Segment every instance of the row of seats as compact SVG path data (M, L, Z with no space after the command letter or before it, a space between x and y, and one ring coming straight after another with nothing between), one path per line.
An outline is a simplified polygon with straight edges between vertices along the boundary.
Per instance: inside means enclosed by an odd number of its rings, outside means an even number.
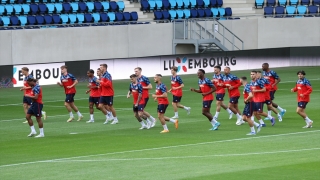
M59 3L66 2L77 2L81 1L84 2L95 1L93 0L0 0L0 4L18 4L35 3L46 3L50 2L52 3L56 3L61 2ZM99 0L99 2L105 1L109 2L109 0Z
M141 6L141 11L146 11L161 10L178 9L182 9L201 8L216 7L220 7L223 5L223 1L221 0L143 0L140 2Z
M311 5L309 4L316 5L320 5L320 0L287 0L266 0L266 6L277 6L275 5L282 6L287 6L289 4L290 6L295 5L295 6L300 5ZM256 8L263 8L265 4L265 1L263 0L255 0L255 4Z
M218 17L228 17L232 16L232 9L228 7L226 8L218 8L194 9L174 10L165 11L167 10L161 11L154 11L154 20L170 20L179 19L198 18L207 18Z
M132 21L136 21L138 20L138 16L137 12L130 12L132 13L126 12L123 13L119 12L115 13L113 12L109 12L109 13L75 14L63 14L43 15L45 16L40 15L32 16L33 15L25 16L6 16L0 17L0 26L14 26L37 25L43 25L66 24L73 24L78 23L76 24L89 23L109 22Z
M304 15L308 14L310 16L314 15L318 15L319 11L319 8L320 7L311 5L312 6L304 6L301 5L297 6L290 6L282 7L284 6L270 7L264 7L264 13L266 17L276 15L276 17L283 17L285 13L286 15L287 13L286 17L291 17L296 14L300 15Z
M43 3L37 4L25 4L19 5L21 4L9 5L0 5L0 15L4 15L3 14L7 15L16 14L16 15L23 14L45 14L49 13L50 14L54 12L55 13L67 13L74 12L72 13L94 12L109 12L109 11L113 12L124 11L125 7L124 3L125 2L121 1L116 2L112 1L112 2L93 2L65 3L60 3L50 4L52 3L44 4Z

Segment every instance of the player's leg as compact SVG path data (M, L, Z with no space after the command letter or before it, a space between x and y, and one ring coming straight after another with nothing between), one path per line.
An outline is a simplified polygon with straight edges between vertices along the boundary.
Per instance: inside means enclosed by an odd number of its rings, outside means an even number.
M305 110L307 103L308 102L299 102L298 105L297 109L297 113L305 120L306 124L307 125L302 128L311 128L313 123L314 122L310 119L308 117L305 111Z
M281 108L280 106L273 101L275 97L275 92L277 91L270 91L270 96L271 102L273 107L278 109L280 111L280 115L283 117L286 112L286 109Z
M32 102L31 98L30 98L23 96L23 107L25 115L27 115L28 109L29 109ZM26 121L22 122L24 123L28 123L27 119Z
M175 128L178 129L178 121L179 123L178 119L175 119L164 116L165 121L167 121L175 124Z
M111 113L112 113L113 117L113 122L110 124L117 124L119 122L117 117L116 112L113 105L113 96L107 96L107 102L106 104Z
M80 120L84 117L82 115L74 103L74 98L75 94L70 94L69 99L69 103L71 108L77 113L78 117L77 121L82 121Z
M263 112L263 103L259 102L254 102L253 105L254 116L258 119L259 123L263 126L261 127L265 127L266 126L263 120L262 119L260 114Z
M89 123L93 123L94 121L94 111L93 106L95 102L94 103L94 98L90 96L89 99L89 107L90 119L86 122Z
M150 127L154 127L156 123L156 119L150 115L151 114L145 111L143 111L141 117L142 118L146 120L147 124L150 124ZM143 106L143 110L144 108L144 106L146 105L140 105Z
M202 114L207 117L207 118L212 125L213 127L210 129L208 130L218 130L218 128L220 125L220 124L213 116L210 112L212 101L213 100L208 100L210 101L203 101L203 103Z
M41 115L43 106L42 104L37 104L36 108L37 114L35 114L39 129L40 133L40 134L34 137L39 138L44 137L44 132L42 118L41 120L42 114Z
M172 104L174 112L174 116L171 118L179 118L178 113L178 111L177 102L178 104L177 100L178 100L177 96L174 96L173 94L173 99Z
M272 127L275 123L275 118L270 115L266 114L268 113L262 112L258 112L259 115L262 116L266 117L265 120L267 119L270 120L270 121L272 125Z
M158 109L157 107L158 113L158 117L162 125L164 130L159 133L168 133L169 131L167 126L166 123L164 114L166 110L167 105L162 104L158 104Z
M30 112L27 112L26 117L26 119L30 127L31 131L29 135L28 136L28 137L32 137L37 134L33 124L33 122L31 118L32 114L33 114L32 110L27 110Z

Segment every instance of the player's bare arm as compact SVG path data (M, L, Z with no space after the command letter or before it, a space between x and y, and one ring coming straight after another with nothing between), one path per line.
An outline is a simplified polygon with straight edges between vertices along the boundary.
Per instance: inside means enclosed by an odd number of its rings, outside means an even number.
M198 93L202 93L203 92L199 89L190 88L190 92L191 91Z
M69 87L69 89L73 87L77 84L78 84L78 81L76 79L73 84L71 86L67 86L68 89Z
M184 86L184 84L179 85L181 86L176 87L172 87L172 90L182 89Z
M216 92L216 88L214 86L210 88L212 89L210 91L206 93L202 93L203 96L205 96L214 92L215 90Z
M142 97L142 93L139 93L137 101L135 105L137 107L138 106L140 101L141 101Z
M130 98L132 92L130 91L128 91L127 96L127 98Z
M248 97L243 101L246 103L250 102L248 101L251 100L253 98L253 94L254 93L250 92Z
M253 93L258 92L265 92L266 90L265 86L264 88L263 88L259 90L256 89L252 90Z
M158 95L152 94L152 97L155 98L166 98L167 97L167 93L162 93L164 94Z
M35 96L27 95L25 96L28 97L32 99L37 100L38 98L38 94L33 95Z
M152 85L151 82L148 86L144 86L143 89L146 89L151 90L152 89Z

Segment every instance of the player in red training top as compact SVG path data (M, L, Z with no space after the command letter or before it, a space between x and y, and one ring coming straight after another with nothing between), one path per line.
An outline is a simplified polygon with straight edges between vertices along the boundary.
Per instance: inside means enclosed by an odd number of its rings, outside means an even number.
M249 83L247 83L247 78L245 77L241 77L241 82L244 87L243 93L244 97L244 101L245 105L242 115L243 120L247 122L249 126L251 131L246 135L255 135L256 133L256 129L255 131L254 124L257 128L257 132L260 132L262 125L258 124L260 123L255 123L251 118L253 114L253 104L252 97L253 99L253 94L251 91L251 84Z
M152 98L153 97L155 101L158 101L158 107L157 109L158 113L158 117L164 129L164 130L159 133L168 133L169 131L166 124L166 121L169 121L175 124L175 128L178 129L178 119L175 120L164 115L168 106L169 102L167 96L167 90L166 86L162 83L161 78L162 80L162 75L160 74L156 74L154 78L154 82L156 83L156 94L152 94Z
M148 129L151 127L151 123L147 123L147 125L143 122L142 118L144 109L144 104L145 104L143 96L143 90L142 86L137 80L137 75L133 74L129 76L131 81L129 88L128 95L127 93L127 98L130 98L131 93L133 96L133 109L134 115L139 122L140 122L141 126L140 130L144 129Z
M114 121L110 124L116 124L119 122L117 116L116 117L116 112L113 106L113 102L114 92L113 86L112 77L107 70L107 64L100 64L100 68L102 75L101 80L97 80L97 83L100 83L101 93L100 97L99 106L100 109L106 117L106 121L103 123L106 124L110 121L112 120ZM111 112L112 112L113 117L110 118L110 116L108 114L107 110Z
M228 107L237 117L236 125L240 125L244 123L244 122L242 119L241 114L238 107L238 100L240 96L240 93L239 88L241 85L240 79L237 76L230 74L230 68L225 66L224 71L225 76L223 77L224 85L228 90L229 97L230 99ZM229 119L231 119L232 118L231 113Z
M223 82L224 75L222 74L221 73L221 67L219 66L215 66L214 69L214 73L212 81L216 88L215 95L216 93L216 112L214 116L215 120L218 120L218 118L220 111L221 107L225 109L229 114L229 118L232 118L233 113L232 112L223 102L225 94L225 89Z
M89 78L89 83L87 87L90 89L86 91L86 93L87 95L90 91L89 102L90 120L87 121L87 123L93 123L94 121L94 117L93 113L94 113L93 105L95 104L96 108L99 110L100 110L99 107L100 93L99 88L99 83L97 83L98 78L94 76L94 70L91 69L87 71L87 75Z
M210 112L211 105L213 100L213 93L216 89L211 80L205 77L205 72L203 69L199 69L197 73L199 79L198 81L199 89L197 89L191 88L190 90L197 93L201 93L203 97L203 103L202 114L207 117L209 121L212 125L213 127L209 130L218 130L218 128L220 125L220 123L214 118Z
M314 122L310 119L308 117L305 111L306 106L310 100L310 95L312 92L312 87L309 81L305 77L306 73L302 70L297 72L298 78L299 78L294 88L290 90L292 91L290 92L297 92L297 96L298 106L296 112L305 120L306 124L307 125L302 128L311 128L313 123Z
M145 105L144 104L144 109L146 108L149 98L149 90L153 89L152 88L152 85L147 77L142 75L141 72L142 72L142 68L140 67L136 67L134 70L134 71L138 78L138 82L142 85L143 89L143 95L142 95L144 99ZM156 119L149 114L148 112L144 111L143 114L143 119L145 119L149 125L151 122L151 127L154 127L156 122Z
M77 114L78 116L78 120L76 121L80 121L83 117L82 115L74 103L74 97L76 93L76 89L75 86L78 82L77 80L72 74L68 73L68 67L66 66L61 66L61 72L62 74L60 78L61 82L57 82L57 84L64 88L66 96L65 102L64 104L70 115L70 118L66 121L68 122L72 122L70 121L74 120L74 116L72 112L73 109Z
M27 82L30 88L31 86L32 88L30 93L25 95L27 97L31 99L32 99L32 103L27 112L26 118L31 129L31 133L27 136L30 137L31 137L37 134L32 121L31 116L33 115L35 116L39 126L40 134L34 137L39 138L44 137L43 123L41 119L42 113L43 104L42 99L42 88L37 84L37 80L32 78L28 78Z
M107 106L105 106L107 111L107 114L108 118L106 119L113 119L113 116L111 112L109 110L108 112ZM97 69L97 74L98 80L101 80L102 74L100 68ZM98 89L101 96L101 86L98 86Z
M280 78L275 71L269 69L269 64L267 63L263 63L262 66L263 74L262 72L263 77L269 81L271 85L270 93L270 97L273 108L274 107L280 110L280 115L283 117L286 112L286 110L282 108L277 104L273 102L274 98L274 95L277 89L278 89L277 85L281 80Z
M180 104L181 99L183 94L182 89L184 86L183 82L180 76L178 75L177 74L178 69L176 66L172 66L174 67L171 67L171 75L172 73L171 80L171 89L168 90L169 93L172 93L173 97L172 105L174 110L175 115L171 118L175 119L179 118L178 112L178 108L181 108L187 111L188 116L190 113L191 108L189 107L184 106Z

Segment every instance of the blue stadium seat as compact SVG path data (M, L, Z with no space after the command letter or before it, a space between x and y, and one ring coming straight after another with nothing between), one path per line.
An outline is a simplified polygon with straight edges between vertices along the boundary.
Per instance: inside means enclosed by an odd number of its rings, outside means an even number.
M44 15L44 20L46 25L52 24L53 23L53 19L52 16L47 14L48 15Z
M18 17L14 15L15 16L10 16L11 27L12 26L18 26L19 25L19 21Z
M303 5L307 5L307 7L310 3L310 0L301 0L301 3L299 4Z
M110 7L110 11L114 12L118 10L118 6L116 2L112 1L109 3Z
M319 13L319 7L318 6L312 5L313 6L308 6L308 14L311 15L317 15L315 14Z
M196 0L197 4L197 8L203 8L204 7L204 3L203 0Z
M115 13L116 19L116 21L123 21L124 19L123 14L121 12L117 12Z
M176 4L178 9L181 9L183 6L183 1L181 0L176 0Z
M133 21L137 21L138 20L138 16L137 12L134 11L130 13L131 17L132 22Z
M62 4L60 3L56 3L54 4L55 8L55 12L57 13L61 13L62 9ZM61 17L60 16L60 18L61 18Z
M54 14L52 15L53 23L54 24L60 24L61 22L61 18L58 14Z
M115 13L113 12L108 12L110 13L106 13L108 14L108 18L109 22L114 22L116 19Z
M285 12L285 7L281 6L277 6L276 8L275 6L275 14L276 16L274 17L280 18L284 16Z
M0 16L4 14L5 10L4 6L2 5L0 5Z
M82 13L87 12L87 8L86 3L82 2L80 2L78 3L79 7L79 12Z
M71 5L68 3L63 3L62 5L63 9L62 12L65 13L70 13L71 11Z
M228 17L232 16L232 9L230 7L226 7L225 10L225 15Z
M185 9L183 10L185 19L191 18L190 17L190 9Z
M179 19L183 19L184 17L184 15L183 10L179 9L177 11L176 9L177 18Z
M218 8L219 13L219 17L224 17L225 15L225 8L220 8L222 7Z
M124 11L125 7L125 5L123 1L119 1L117 2L118 8L118 10L122 12Z
M320 6L320 0L313 0L312 3L312 5L316 5Z
M210 6L210 0L203 0L204 6L206 8Z
M223 0L217 0L217 5L218 7L222 7L223 5Z
M190 0L190 8L195 8L197 4L196 0Z
M37 15L36 17L36 21L38 25L43 25L44 23L44 17L41 15Z
M110 8L109 2L101 2L102 6L103 6L103 10L104 12L108 12Z
M100 21L100 14L98 13L93 13L91 14L93 18L93 22L95 23L99 23Z
M297 6L299 2L299 0L289 0L289 5L293 6L291 5L293 5Z
M197 18L198 16L198 11L195 9L191 9L190 12L191 16L190 14L190 18Z
M170 9L175 9L176 7L176 0L169 0L170 5ZM170 13L170 12L169 11L169 13Z
M264 7L264 13L265 17L268 16L272 16L273 14L274 8L272 7Z
M294 6L286 6L286 11L287 17L292 17L292 15L296 13L296 7Z
M94 3L94 8L95 12L99 12L103 11L104 8L103 7L101 2L97 1L95 2Z
M46 4L48 11L49 14L52 14L55 9L55 8L54 4L47 3L49 4Z
M163 18L164 20L168 20L170 16L169 12L168 11L164 11L162 12Z
M77 18L76 14L69 14L68 17L69 18L70 24L74 24L77 20Z
M6 16L2 16L4 17L1 17L3 25L4 26L6 27L10 25L10 18Z
M140 2L141 6L140 10L143 11L149 11L150 7L149 9L150 5L149 7L149 2L147 1L142 1Z
M124 21L131 21L131 16L129 12L123 12Z
M213 17L218 17L219 16L219 12L217 8L211 8L211 10Z
M64 24L68 23L69 20L68 15L69 14L61 14L60 16L62 24Z
M26 0L17 0L15 4L23 4L25 1Z
M210 7L216 7L217 5L217 0L210 0Z
M175 10L169 10L170 18L172 20L177 18L177 15Z
M76 14L77 20L79 24L83 23L84 19L84 14L78 14L80 13Z
M163 4L161 0L157 0L155 1L157 9L160 10L163 8Z
M100 13L100 21L103 22L107 22L109 20L108 17L107 13Z
M23 15L24 14L26 14L24 15L29 14L30 10L30 6L27 4L22 4Z
M84 22L87 23L92 23L93 21L92 15L90 14L84 14Z
M26 24L31 25L35 25L36 23L36 18L33 16L29 15L28 17L27 15L27 21L28 23Z
M70 3L71 9L72 7L72 12L74 13L78 12L79 8L79 7L78 3Z
M307 6L302 5L298 5L300 6L297 6L297 11L299 15L305 15L307 12Z
M163 18L162 13L161 11L154 11L154 20L161 20Z
M46 4L40 3L38 5L39 9L39 13L42 14L48 13L47 12L47 8Z
M39 0L33 0L34 3L39 3Z
M276 0L267 0L266 5L268 6L272 6L272 7L276 5Z
M94 9L94 3L92 2L86 2L87 7L88 11L88 12L92 12Z
M162 6L163 4L162 9L164 10L168 10L170 8L170 4L168 0L162 0Z
M200 18L204 18L205 17L205 13L203 9L198 9L198 17Z
M278 0L278 6L286 6L287 4L287 0Z
M14 4L13 6L15 14L17 15L21 14L22 10L22 9L21 5L17 4ZM1 13L0 12L0 14L1 14Z
M210 8L208 8L204 10L205 14L205 17L212 17L212 13Z
M255 0L255 7L258 8L263 8L264 4L264 0Z
M154 11L154 10L156 6L156 5L155 1L150 1L148 2L149 4L149 9L150 11Z
M5 8L5 10L7 15L11 15L13 12L13 6L8 4L4 6Z
M21 26L25 26L27 23L27 17L25 16L20 16L17 18L19 18Z
M30 4L31 15L32 13L34 15L39 13L39 8L37 4Z
M183 0L183 2L184 6L183 4L184 9L188 9L190 5L190 1L188 0Z

